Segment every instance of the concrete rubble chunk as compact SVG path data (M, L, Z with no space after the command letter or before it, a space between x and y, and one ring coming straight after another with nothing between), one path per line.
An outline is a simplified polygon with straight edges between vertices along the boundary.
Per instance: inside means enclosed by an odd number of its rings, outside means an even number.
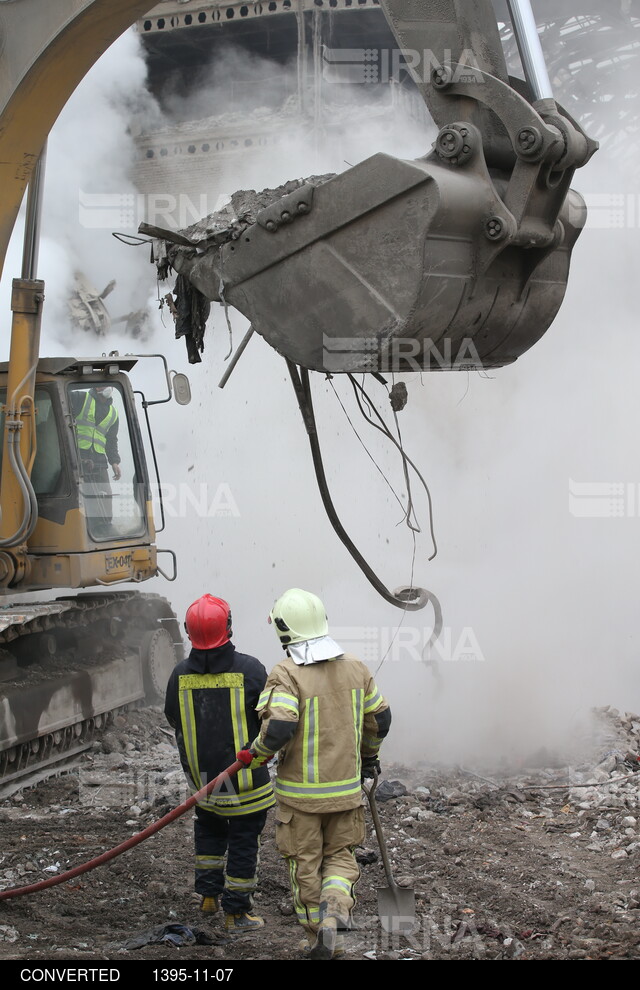
M408 793L407 788L399 780L389 781L385 780L380 783L377 788L375 794L375 799L379 802L384 802L404 796Z

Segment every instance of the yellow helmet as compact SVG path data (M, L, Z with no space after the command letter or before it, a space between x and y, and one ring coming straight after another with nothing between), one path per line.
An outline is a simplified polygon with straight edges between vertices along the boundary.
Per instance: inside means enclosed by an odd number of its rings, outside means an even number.
M275 603L269 617L275 628L281 643L286 646L292 643L297 643L321 637L328 634L328 622L326 612L322 601L315 595L300 589L294 588L285 592Z
M269 616L269 622L273 624L282 645L296 664L308 664L334 658L343 654L342 649L328 635L328 622L324 604L315 594L297 588L287 590L276 602Z

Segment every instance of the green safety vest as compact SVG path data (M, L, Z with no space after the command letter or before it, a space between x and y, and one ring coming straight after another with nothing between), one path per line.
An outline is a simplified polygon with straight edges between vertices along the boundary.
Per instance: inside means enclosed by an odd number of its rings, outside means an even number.
M111 402L106 417L100 422L96 424L95 415L95 400L87 391L81 411L76 420L76 429L78 441L78 445L81 450L89 450L93 448L98 453L106 455L106 437L110 428L118 419L118 413Z

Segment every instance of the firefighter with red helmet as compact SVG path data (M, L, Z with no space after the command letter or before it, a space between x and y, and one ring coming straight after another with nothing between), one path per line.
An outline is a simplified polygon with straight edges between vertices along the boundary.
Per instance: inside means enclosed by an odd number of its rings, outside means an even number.
M186 614L185 628L192 647L189 656L174 668L166 690L165 715L175 732L181 763L190 786L195 793L236 760L236 753L259 731L259 721L255 710L267 679L266 669L256 658L237 651L231 641L232 625L230 606L222 599L205 594L190 606ZM206 798L196 806L194 825L195 863L195 890L202 895L202 911L215 912L221 906L225 916L225 927L231 931L242 932L262 927L265 921L252 913L253 897L257 883L260 837L266 823L267 812L275 803L268 767L264 764L254 768L246 768L228 782L227 789Z

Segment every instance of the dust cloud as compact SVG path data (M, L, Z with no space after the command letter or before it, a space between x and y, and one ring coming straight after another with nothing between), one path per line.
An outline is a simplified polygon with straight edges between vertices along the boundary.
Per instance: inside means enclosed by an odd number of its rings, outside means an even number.
M425 654L431 613L404 613L380 599L331 530L317 492L308 444L284 361L255 335L224 390L217 386L227 366L228 329L222 308L213 306L202 364L188 367L183 342L174 340L172 320L154 309L154 334L143 348L165 354L171 368L189 373L194 398L191 406L163 405L151 410L165 495L166 527L157 544L177 551L179 574L174 585L157 578L143 589L168 596L180 620L190 601L208 590L232 603L236 648L259 656L270 670L281 650L266 619L274 600L290 585L309 589L323 597L335 639L368 662L393 709L394 723L382 760L461 762L472 767L492 761L521 762L541 748L565 750L581 737L592 704L640 710L637 615L639 509L627 506L622 517L581 518L569 496L574 483L640 483L636 436L640 412L636 382L640 345L635 329L635 261L640 245L639 226L606 227L597 212L577 244L566 301L550 331L517 365L484 376L465 373L405 376L410 401L399 417L405 448L430 484L439 553L433 562L427 503L414 478L413 491L422 532L413 539L398 503L358 441L329 384L315 374L313 384L328 479L343 520L354 541L390 589L413 582L436 592L443 606L445 629L439 646ZM80 230L74 221L79 189L133 192L128 176L134 150L124 105L107 97L116 81L152 115L137 38L130 31L108 52L78 90L50 139L42 275L55 299L78 249L97 285L117 278L123 311L143 284L150 299L157 292L147 250L124 248L106 231ZM225 178L239 188L265 188L295 177L341 170L379 150L410 159L429 152L434 133L400 110L391 124L369 118L364 103L360 121L331 129L331 141L317 141L290 131L276 148ZM399 455L358 416L348 383L334 379L335 388L381 470L400 493L404 489ZM66 348L131 351L131 342L114 332L106 341L70 340L54 305L47 313L42 354ZM618 194L625 181L597 156L573 183L583 194ZM163 383L150 366L133 373L148 393ZM368 387L388 421L392 422L386 391L374 381ZM92 106L101 144L86 140L86 107ZM230 312L235 345L246 332L246 320ZM214 89L198 99L220 107ZM176 95L176 116L188 113ZM2 285L6 299L9 264Z

